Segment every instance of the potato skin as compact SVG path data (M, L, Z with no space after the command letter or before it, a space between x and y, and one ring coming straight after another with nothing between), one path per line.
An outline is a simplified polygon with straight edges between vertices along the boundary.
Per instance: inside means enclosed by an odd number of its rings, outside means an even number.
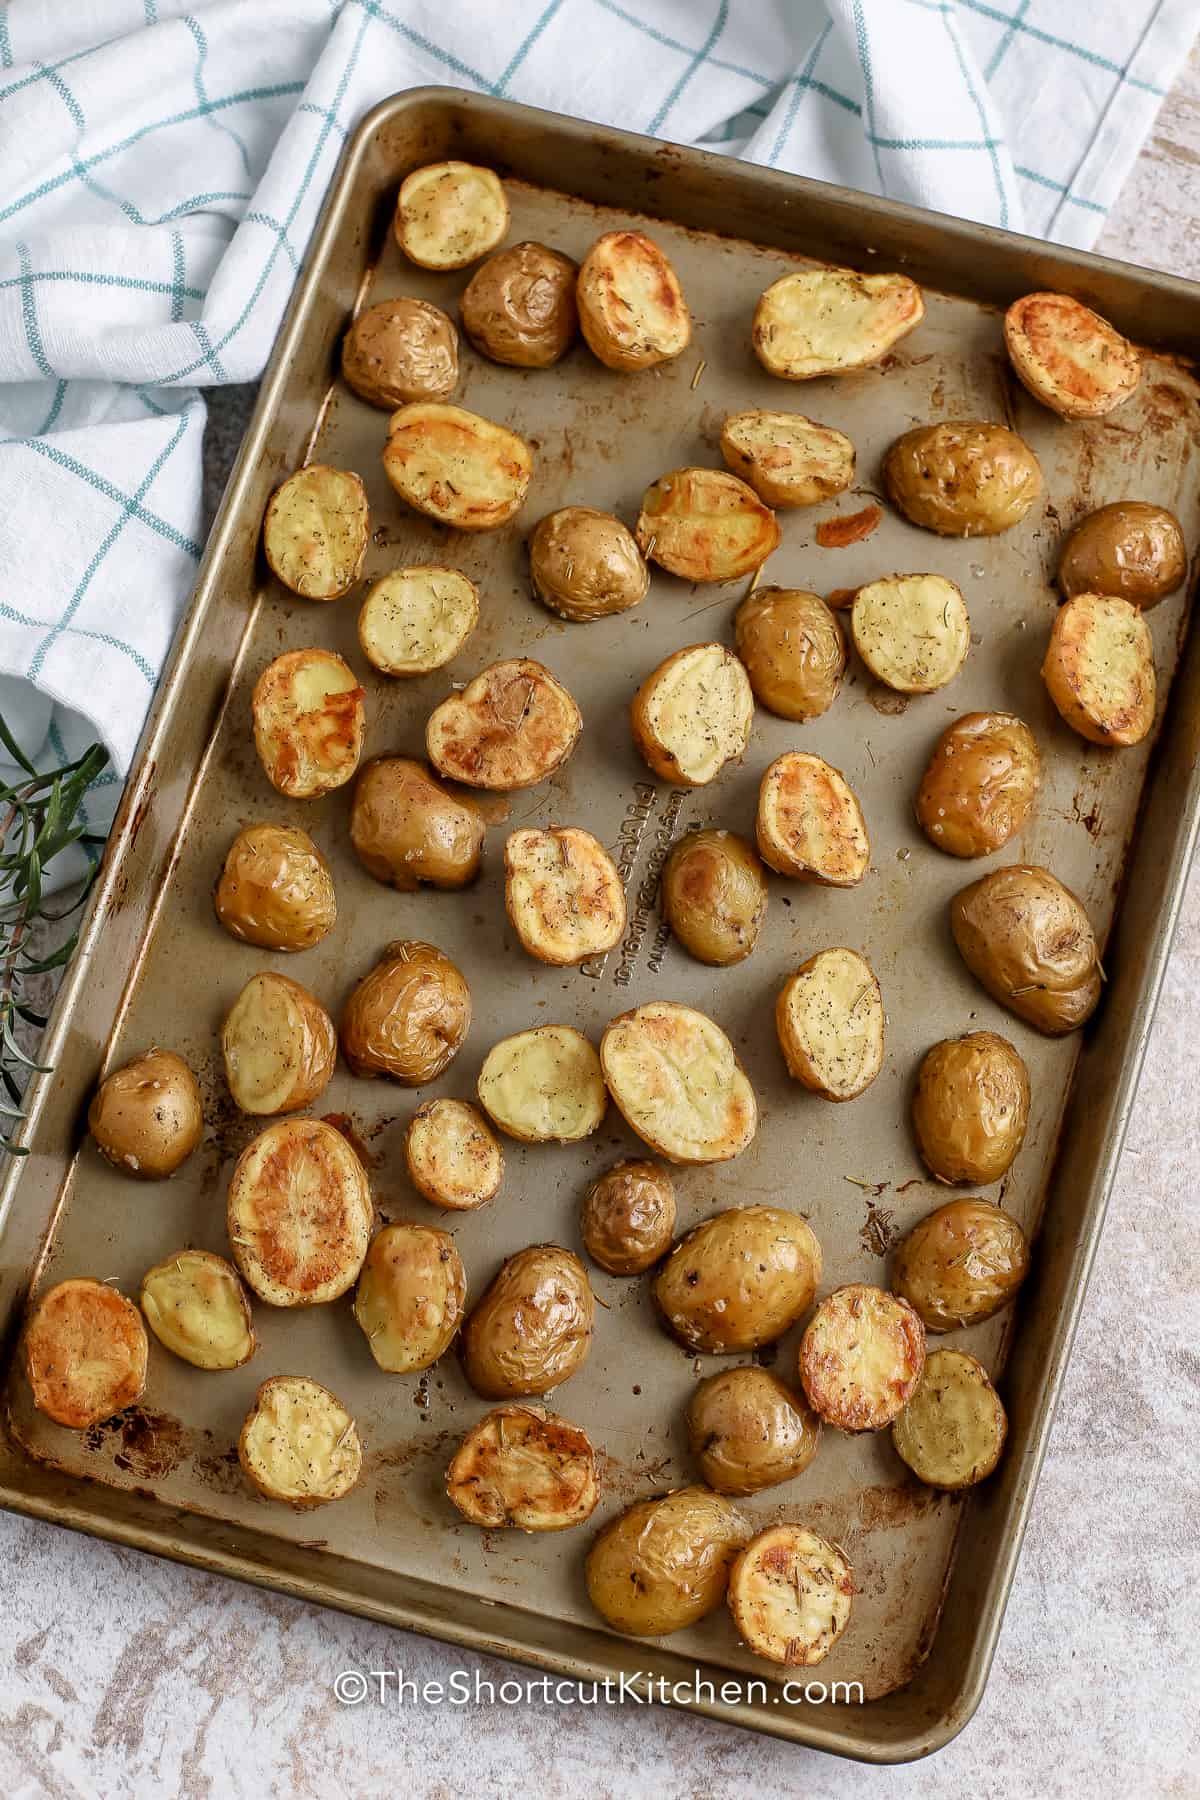
M171 1177L199 1144L204 1126L200 1089L189 1065L174 1052L154 1047L109 1074L100 1084L89 1106L88 1127L99 1151L115 1167L144 1181Z
M1021 1148L1028 1120L1031 1084L1025 1062L1011 1042L996 1033L980 1031L934 1044L922 1059L912 1106L912 1118L919 1151L927 1167L939 1180L956 1185L980 1185L1000 1180Z
M411 1373L431 1367L449 1347L463 1320L466 1298L466 1279L462 1261L451 1235L437 1228L410 1223L396 1223L385 1226L372 1240L359 1275L353 1309L377 1366L390 1373Z
M1179 520L1165 508L1135 500L1107 504L1082 519L1065 539L1056 578L1063 596L1068 599L1079 593L1093 593L1122 598L1146 611L1179 587L1187 576L1187 550Z
M529 538L531 584L535 598L564 619L583 623L628 610L642 602L649 588L650 574L632 534L617 517L590 507L567 506L543 517Z
M350 821L351 844L362 866L376 879L402 891L414 891L423 883L449 891L465 887L478 874L485 829L483 819L471 803L450 793L421 763L402 757L376 757L362 769L355 784Z
M955 942L969 969L996 1000L1047 1036L1063 1035L1082 1025L1098 1005L1102 986L1095 934L1078 898L1044 867L1014 865L994 871L959 891L950 904L950 923Z
M1049 696L1065 722L1086 740L1106 746L1129 747L1141 742L1153 727L1157 701L1156 675L1151 634L1141 610L1128 601L1098 594L1078 594L1061 606L1055 617L1041 672Z
M914 1225L897 1252L892 1276L894 1289L916 1310L929 1332L942 1333L988 1319L1010 1302L1029 1271L1029 1247L1020 1224L998 1206L980 1198L963 1198L945 1203Z
M756 1364L721 1371L698 1384L687 1406L686 1419L690 1447L704 1481L718 1493L746 1496L792 1479L809 1466L820 1444L820 1420L801 1396L792 1393L776 1376Z
M146 1330L136 1306L113 1288L88 1277L60 1282L43 1293L30 1315L21 1339L22 1355L35 1406L54 1422L69 1429L84 1430L119 1413L137 1401L145 1388L148 1353Z
M454 390L459 378L458 335L452 320L438 307L419 298L399 297L369 306L353 322L342 344L341 373L350 389L373 406L392 409L419 400L445 400Z
M605 233L590 248L579 271L576 293L580 328L591 351L606 367L625 372L643 370L678 356L691 340L691 317L676 274L664 252L642 232L625 230Z
M946 727L931 754L916 800L916 818L932 845L962 859L989 855L1003 847L1026 822L1041 783L1041 760L1036 741L1028 727L1016 716L995 711L966 714Z
M467 1433L446 1473L447 1496L468 1521L488 1530L514 1526L525 1531L558 1531L586 1521L600 1500L593 1448L584 1430L542 1407L528 1402L503 1405L492 1410Z
M234 938L261 947L290 953L310 948L327 936L337 919L336 895L329 865L308 834L300 829L260 823L242 829L230 847L213 897L217 920Z
M493 253L476 271L463 294L459 307L463 328L474 347L495 362L516 367L541 369L555 364L572 345L579 329L575 290L578 267L571 258L539 242L526 241Z
M653 1294L669 1331L690 1350L718 1354L749 1350L779 1338L809 1309L822 1273L820 1244L806 1220L774 1206L755 1205L722 1211L692 1229L677 1244L655 1280Z
M763 865L753 847L741 837L719 828L690 831L672 848L661 878L661 910L679 942L697 960L711 966L729 966L748 958L755 946L769 902Z
M734 620L736 652L746 668L756 700L774 714L801 723L827 712L837 695L846 664L845 636L839 621L823 599L811 592L762 586L740 604Z
M618 1276L638 1275L654 1265L670 1248L676 1215L675 1189L669 1171L662 1163L648 1160L623 1160L591 1182L583 1198L579 1227L587 1253L607 1273Z
M966 538L998 534L1021 521L1042 494L1042 471L1033 450L1015 432L996 424L979 421L948 421L912 429L893 442L883 461L883 478L890 498L910 522L942 535Z
M228 1087L236 1105L247 1114L281 1114L307 1107L323 1092L335 1070L338 1038L330 1017L311 991L275 970L258 972L245 985L224 1021L220 1040ZM278 1043L275 1034L283 1035L287 1041Z
M375 967L358 984L344 1007L340 1027L341 1049L352 1072L361 1077L385 1076L407 1086L422 1086L440 1076L461 1047L472 1021L469 984L458 969L437 947L416 940L401 940L388 945Z
M507 1259L468 1318L461 1338L464 1369L469 1384L485 1399L542 1395L577 1372L589 1353L594 1329L594 1298L584 1265L574 1254L556 1245L532 1245Z
M635 1636L661 1636L693 1624L720 1605L727 1589L730 1567L751 1533L748 1524L731 1501L696 1485L634 1504L603 1528L594 1541L586 1559L585 1576L591 1604L614 1629Z

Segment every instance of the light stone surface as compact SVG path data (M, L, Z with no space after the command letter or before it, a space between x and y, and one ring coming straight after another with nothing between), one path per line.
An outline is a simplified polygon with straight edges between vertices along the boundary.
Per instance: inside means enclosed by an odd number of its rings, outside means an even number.
M506 1665L0 1514L6 1597L0 1616L0 1791L9 1796L179 1796L181 1800L267 1795L442 1800L458 1795L729 1800L744 1795L944 1800L1040 1800L1059 1795L1200 1797L1200 1472L1193 1433L1200 1408L1200 1234L1193 1218L1200 1173L1200 1117L1191 1062L1200 1011L1200 867L1193 874L1132 1124L989 1686L978 1714L956 1741L929 1763L875 1772L667 1710L337 1705L331 1687L339 1670L401 1667L420 1681L477 1665L499 1683ZM1111 254L1200 279L1200 50L1168 99L1100 243ZM237 389L214 400L209 431L213 503L247 419L252 393Z

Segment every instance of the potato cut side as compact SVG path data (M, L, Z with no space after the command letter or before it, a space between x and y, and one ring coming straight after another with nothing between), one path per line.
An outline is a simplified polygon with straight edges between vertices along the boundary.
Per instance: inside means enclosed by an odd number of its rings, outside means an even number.
M328 601L346 593L359 577L369 535L369 508L363 483L356 474L316 463L296 472L275 491L266 509L263 532L264 551L269 565L283 584L302 597Z
M799 1355L799 1374L810 1404L827 1422L846 1433L880 1429L890 1423L913 1396L925 1362L925 1329L916 1311L904 1300L870 1284L850 1283L837 1289L821 1302L803 1335Z
M446 1487L449 1500L468 1521L487 1530L512 1526L525 1531L559 1531L586 1521L600 1499L594 1453L585 1431L537 1405L516 1403L494 1408L466 1435L447 1472Z
M362 1471L362 1446L354 1420L342 1403L325 1386L305 1377L284 1374L262 1383L238 1438L238 1460L251 1483L265 1497L303 1510L342 1498L355 1488Z
M586 342L598 359L610 368L626 372L649 368L679 355L691 339L691 318L678 279L668 258L653 241L639 231L623 230L603 234L587 253L579 272L576 292L580 326Z
M842 773L811 752L787 752L768 767L760 785L756 826L758 847L763 860L778 873L831 886L850 887L862 880L870 863L870 844L860 804Z
M411 566L386 575L368 590L357 621L359 641L367 660L384 675L417 676L445 666L462 648L479 622L479 597L474 583L458 570L433 566Z
M371 1242L358 1282L354 1303L354 1317L365 1335L376 1365L390 1373L412 1373L431 1367L450 1346L465 1315L466 1279L461 1257L450 1235L438 1228L408 1223L396 1223L385 1226Z
M411 507L439 522L465 531L486 531L504 525L516 514L527 495L534 463L529 445L513 431L460 407L440 402L416 402L398 409L389 420L389 436L383 452L384 471L393 488Z
M1142 611L1129 601L1095 594L1080 594L1065 603L1056 615L1041 673L1053 703L1068 725L1088 741L1111 746L1131 746L1145 739L1153 724L1156 707L1156 681L1152 637Z
M236 1105L247 1114L270 1115L298 1110L312 1103L329 1083L337 1061L337 1035L332 1020L311 992L287 977L269 970L250 978L227 1016L222 1029L222 1050L229 1089Z
M492 1200L503 1180L504 1164L501 1148L481 1114L468 1102L443 1097L423 1104L414 1115L406 1134L406 1158L409 1175L419 1192L432 1203L447 1210L472 1210Z
M591 1042L572 1027L550 1024L519 1033L498 1042L485 1058L478 1082L478 1098L493 1122L508 1134L524 1142L576 1142L596 1131L604 1118L608 1096L599 1058Z
M184 1249L150 1269L143 1278L140 1297L142 1311L157 1340L175 1355L199 1369L224 1370L242 1366L257 1348L247 1296L235 1269L223 1258L207 1251Z
M721 452L731 471L748 483L768 506L781 509L810 506L843 492L855 478L855 450L852 441L841 432L796 413L752 409L728 415L721 430Z
M426 269L442 270L462 268L498 247L509 226L509 208L501 182L492 169L452 160L426 165L413 171L400 186L393 231L400 249L413 262Z
M681 468L661 477L646 490L634 533L642 556L690 582L725 582L750 573L761 565L780 542L781 531L774 514L747 483L728 472L706 468Z
M452 694L431 714L426 731L427 753L436 770L447 778L485 789L509 791L535 785L553 773L572 753L583 725L580 712L570 693L543 665L530 659L510 659L490 665L461 692Z
M850 1563L840 1549L805 1527L782 1522L759 1533L740 1553L731 1570L727 1599L736 1628L749 1649L766 1659L785 1666L812 1666L824 1660L848 1626L855 1587Z
M361 753L365 720L364 691L348 664L338 654L315 647L288 652L275 659L260 675L251 697L255 743L267 778L277 790L292 798L312 798L343 785L354 775Z
M1077 420L1105 415L1130 397L1139 383L1142 369L1138 352L1109 322L1071 296L1039 291L1025 296L1010 305L1004 321L1005 340L1012 366L1029 393L1062 417Z
M626 927L627 907L620 875L607 851L590 832L572 826L547 829L525 828L510 835L505 848L505 901L507 913L524 949L540 961L555 965L571 965L608 952L620 941Z
M727 1160L740 1154L752 1141L758 1124L755 1094L724 1031L706 1015L691 1007L668 1001L654 1001L611 1020L602 1037L600 1060L610 1094L632 1131L673 1163L703 1163Z
M958 672L970 649L970 621L962 592L952 581L937 575L890 575L859 588L850 611L854 645L869 670L880 682L902 693L927 694L947 684Z
M921 1481L936 1488L959 1490L974 1485L992 1473L999 1462L1007 1433L1007 1413L981 1362L961 1350L936 1349L929 1354L917 1389L892 1426L893 1443L898 1455Z
M753 722L754 698L747 672L738 658L721 644L709 643L684 647L671 655L643 682L632 702L631 721L635 746L658 777L689 786L701 786L714 779L727 762L740 758L747 747Z
M281 1306L312 1305L336 1299L355 1282L368 1248L373 1212L367 1176L352 1147L338 1130L319 1119L285 1120L268 1127L244 1151L235 1168L228 1195L228 1229L237 1267L253 1291L270 1304Z
M776 1031L790 1075L830 1101L847 1101L861 1094L875 1079L883 1064L886 1015L878 982L867 960L849 948L834 948L811 956L786 982L776 1004Z
M23 1336L24 1363L35 1406L56 1424L81 1431L110 1418L138 1401L145 1385L149 1345L141 1316L134 1304L109 1285L86 1277L64 1281L46 1291L35 1306Z
M913 329L925 315L921 291L909 278L896 274L865 274L832 267L797 271L771 284L759 298L751 334L754 350L767 372L793 381L851 372L878 361L891 347Z

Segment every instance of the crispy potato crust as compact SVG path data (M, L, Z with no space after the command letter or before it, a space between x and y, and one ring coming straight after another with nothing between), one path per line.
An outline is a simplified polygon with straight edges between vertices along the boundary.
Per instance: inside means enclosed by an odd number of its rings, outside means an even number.
M919 1151L928 1168L939 1180L958 1185L984 1184L1002 1179L1020 1149L1027 1125L1031 1094L1028 1070L1016 1047L999 1035L984 1030L934 1044L922 1060L912 1104L912 1118Z
M885 576L858 589L851 610L851 627L856 649L870 672L885 685L905 694L927 694L946 685L958 673L970 649L970 620L961 590L949 579L931 574Z
M1187 575L1187 551L1180 522L1165 508L1138 501L1123 501L1104 506L1080 520L1064 542L1057 578L1059 587L1066 599L1085 592L1119 597L1147 610L1181 586Z
M775 516L748 484L726 471L694 467L675 470L661 477L646 490L634 532L642 556L690 582L725 582L750 573L763 563L780 542L781 532Z
M718 1607L727 1590L730 1567L751 1533L745 1519L730 1500L696 1485L634 1504L599 1532L586 1558L585 1575L590 1601L602 1618L617 1631L637 1636L659 1636L690 1626Z
M414 509L442 523L466 531L491 531L512 519L523 504L532 477L533 459L529 445L513 431L458 406L437 402L415 402L398 409L389 420L389 435L383 453L384 472L395 491Z
M1125 600L1084 592L1067 601L1056 614L1041 673L1051 700L1067 724L1088 741L1109 746L1132 746L1142 741L1152 728L1156 707L1156 678L1151 633L1140 608Z
M925 1361L925 1328L918 1314L906 1300L869 1284L853 1283L837 1288L820 1303L801 1340L798 1368L806 1396L817 1413L830 1424L847 1433L883 1429L912 1398Z
M727 762L741 758L747 746L753 722L754 698L746 671L736 656L719 643L687 646L673 653L644 680L630 707L634 744L653 772L662 779L694 787L713 781Z
M415 565L394 571L372 585L365 598L358 619L358 641L368 661L384 675L403 677L417 676L443 667L459 653L479 622L479 597L475 584L457 569Z
M376 1364L386 1372L406 1374L429 1368L443 1355L459 1330L465 1312L466 1279L462 1261L451 1235L437 1228L410 1223L391 1223L379 1231L371 1242L358 1279L353 1310Z
M344 1135L320 1119L283 1120L266 1128L244 1151L236 1164L228 1193L227 1222L234 1259L243 1278L260 1298L276 1306L306 1306L334 1300L355 1283L368 1248L373 1212L367 1175Z
M651 576L633 537L624 524L613 515L588 507L569 505L543 517L529 538L531 583L534 596L556 614L573 622L588 622L638 606L648 591Z
M845 636L838 619L823 599L809 591L771 587L758 589L741 603L734 618L736 651L746 669L755 698L773 714L798 722L806 722L826 712L836 698L846 664Z
M525 951L541 962L565 967L608 952L622 939L628 918L622 880L609 853L589 832L576 827L526 828L511 833L505 847L505 903L507 914Z
M221 1038L225 1072L232 1099L241 1111L255 1116L293 1112L311 1104L327 1086L336 1065L337 1037L331 1018L308 989L275 971L263 971L248 980L223 1023Z
M89 1106L88 1127L103 1157L123 1172L144 1180L168 1179L200 1144L204 1123L199 1085L189 1065L174 1052L155 1047L109 1074L100 1084Z
M571 1026L547 1024L504 1038L489 1051L479 1074L478 1099L493 1122L509 1135L523 1142L577 1142L597 1131L607 1108L607 1093L597 1053L589 1040Z
M577 296L580 328L589 347L601 363L620 371L636 371L654 366L679 355L691 340L691 316L671 262L653 241L638 231L625 230L606 233L591 246L578 273Z
M821 1246L806 1219L774 1206L755 1205L722 1211L690 1230L678 1243L654 1281L653 1296L671 1333L691 1351L717 1354L746 1351L777 1340L800 1319L812 1303L822 1272Z
M728 1602L734 1623L746 1646L759 1656L785 1666L812 1667L825 1659L848 1625L855 1588L851 1565L841 1550L805 1527L783 1522L760 1532L739 1555L729 1577Z
M400 940L386 947L378 963L360 981L343 1008L340 1026L341 1048L352 1073L366 1077L384 1076L407 1086L421 1086L436 1079L456 1056L470 1028L472 1009L469 985L457 966L437 947L415 940Z
M505 1262L467 1320L461 1339L465 1375L473 1388L486 1399L542 1395L576 1373L589 1353L594 1329L594 1298L584 1265L573 1253L554 1245L535 1245L518 1252Z
M924 306L920 289L907 277L896 274L862 274L846 269L827 267L796 271L772 283L760 297L753 317L752 340L755 353L767 372L785 379L800 380L852 372L876 362L924 318Z
M308 834L301 829L263 823L245 827L230 846L213 899L218 922L235 938L260 947L289 952L311 948L329 933L337 919L337 905L332 875L327 862Z
M823 1098L839 1102L854 1099L868 1088L881 1070L884 1055L885 1015L879 984L867 960L854 950L839 947L822 951L807 960L786 982L777 999L775 1015L777 1033L789 1074Z
M346 593L359 578L369 533L369 508L363 483L355 473L313 463L291 475L273 494L265 512L263 532L264 551L270 568L290 590L308 599L332 600Z
M224 1370L242 1366L257 1349L248 1299L236 1271L224 1258L206 1251L185 1248L148 1271L143 1277L140 1296L142 1312L156 1338L172 1353L195 1367L207 1370Z
M698 1384L688 1403L686 1418L690 1447L704 1480L718 1493L748 1495L793 1479L808 1467L819 1447L821 1422L803 1398L791 1392L775 1375L755 1364L721 1371Z
M994 853L1022 828L1034 804L1041 781L1041 760L1035 738L1027 725L1014 715L997 712L974 712L955 720L944 730L931 755L916 800L916 817L931 844L951 855L968 859Z
M252 714L255 743L267 778L276 789L291 798L313 798L341 786L353 777L361 754L365 720L364 691L348 664L336 653L315 647L288 652L275 659L260 675L252 694Z
M426 165L411 172L400 186L393 228L399 248L410 260L424 268L441 270L461 268L494 250L508 230L509 209L502 185L492 169L452 160Z
M747 958L755 947L769 901L764 869L753 847L745 840L725 830L709 829L687 833L672 849L661 878L661 904L663 915L682 946L698 960L712 966L729 966Z
M891 499L910 522L941 535L965 538L994 535L1019 523L1042 494L1041 468L1030 446L1013 431L986 421L946 421L912 429L894 441L883 461L884 484Z
M730 470L749 484L767 506L782 509L809 506L833 497L850 486L855 474L855 450L852 441L841 432L795 413L750 409L727 416L722 427L720 443L722 455Z
M33 1310L21 1338L24 1362L35 1406L57 1424L80 1431L102 1422L137 1402L144 1390L148 1356L147 1334L137 1307L113 1288L89 1277L64 1281L45 1291Z
M370 305L354 321L343 342L341 362L342 378L359 397L378 407L392 409L419 400L446 400L456 387L459 375L458 336L452 320L438 307L418 298L400 297Z
M447 1471L446 1489L449 1500L468 1521L485 1529L513 1527L526 1531L559 1531L587 1521L600 1500L594 1453L584 1430L532 1403L514 1403L493 1409L468 1432Z
M580 712L570 693L543 665L531 659L517 658L493 663L458 693L453 693L435 709L428 722L426 736L429 759L443 776L473 786L508 792L538 784L562 765L573 751L583 725Z
M581 1208L580 1229L585 1248L594 1261L609 1274L623 1276L641 1274L661 1258L670 1247L676 1214L674 1186L669 1172L662 1164L649 1160L623 1160L589 1183Z
M1097 1007L1102 989L1098 949L1092 927L1080 900L1044 867L1014 865L996 870L961 890L951 902L950 919L954 940L969 969L997 1001L1047 1035L1062 1035L1081 1026Z
M460 307L463 328L476 349L497 363L525 368L545 368L557 362L573 344L579 329L576 295L577 266L571 258L543 244L526 241L495 253L475 272L462 297Z
M945 1203L916 1224L900 1246L894 1268L893 1287L918 1313L929 1332L940 1333L988 1319L1013 1299L1029 1270L1029 1247L1020 1223L991 1202L973 1197Z
M414 891L423 883L451 891L469 884L478 872L484 835L484 821L472 803L449 792L421 763L400 756L373 759L362 769L355 786L350 822L351 844L361 864L373 877L402 891Z
M768 767L760 785L756 823L757 845L763 860L778 873L828 886L851 887L861 881L869 866L870 844L859 801L842 774L813 753L787 752Z
M343 1405L328 1389L304 1376L272 1376L259 1387L253 1407L245 1419L238 1441L238 1459L250 1483L265 1497L304 1510L345 1497L356 1486L362 1471L362 1448L355 1422Z
M451 1211L472 1210L489 1202L500 1188L504 1171L503 1151L481 1114L468 1102L441 1097L421 1104L408 1127L405 1146L408 1172L418 1191L433 1204Z
M1077 420L1103 416L1128 399L1138 386L1142 369L1137 351L1106 320L1070 296L1039 291L1025 296L1010 305L1004 321L1005 342L1012 365L1024 386L1037 399L1064 418Z
M741 1153L753 1139L757 1126L757 1105L752 1088L724 1031L703 1013L679 1003L652 1001L612 1020L603 1033L600 1055L604 1078L614 1102L633 1131L672 1163L703 1163L727 1160Z
M930 1353L917 1391L892 1426L893 1444L898 1454L922 1483L954 1492L975 1485L993 1472L1000 1459L1007 1433L1006 1411L981 1362L964 1351L940 1348Z

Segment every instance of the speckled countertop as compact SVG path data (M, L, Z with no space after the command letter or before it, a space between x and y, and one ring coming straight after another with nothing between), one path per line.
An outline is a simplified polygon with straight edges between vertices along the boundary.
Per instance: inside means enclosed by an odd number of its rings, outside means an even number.
M1192 878L1132 1124L989 1686L976 1718L933 1760L908 1769L868 1770L660 1708L339 1706L332 1689L338 1671L400 1666L420 1682L473 1663L463 1652L1 1514L5 1596L0 1615L0 1790L8 1796L201 1797L410 1795L439 1800L474 1790L489 1796L686 1796L713 1800L753 1793L831 1800L849 1794L980 1800L1072 1794L1200 1797L1200 1475L1194 1422L1200 1409L1200 1236L1193 1217L1200 1172L1200 1123L1191 1058L1200 1010L1200 868ZM1200 51L1167 101L1100 245L1114 255L1200 278ZM212 406L210 462L218 488L247 417L251 394L232 389ZM482 1664L498 1682L506 1666Z

